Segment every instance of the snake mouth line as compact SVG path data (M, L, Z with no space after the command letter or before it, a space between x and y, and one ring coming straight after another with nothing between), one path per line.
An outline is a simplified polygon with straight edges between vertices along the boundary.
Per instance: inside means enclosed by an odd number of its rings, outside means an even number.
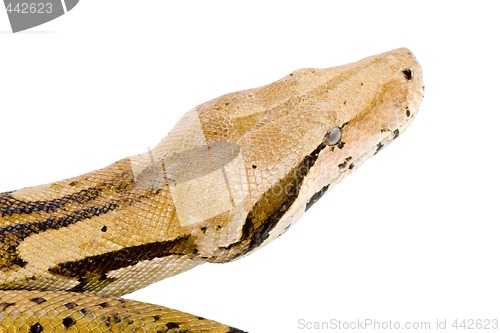
M348 163L344 163L343 166L338 174L327 186L331 186L341 181L343 177L351 173L354 169L372 156L376 155L377 153L401 135L411 123L413 121L414 115L412 115L409 119L404 122L394 130L388 129L381 129L381 132L385 132L390 133L383 137L378 143L374 145L364 153L354 160L349 160Z

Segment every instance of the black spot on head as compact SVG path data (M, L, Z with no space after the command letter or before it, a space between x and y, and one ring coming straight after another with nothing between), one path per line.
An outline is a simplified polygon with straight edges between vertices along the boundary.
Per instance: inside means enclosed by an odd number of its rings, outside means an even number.
M65 317L62 322L65 327L68 328L72 326L76 323L75 319L74 319L70 316L66 317Z
M103 226L101 229L102 232L106 232L107 230L107 226Z
M411 80L412 78L412 71L409 69L405 69L402 71L404 75L407 80Z
M205 233L207 229L207 227L201 227L200 230Z
M351 170L354 169L355 165L352 163L351 163L348 168Z
M384 146L380 141L377 145L377 148L374 154L374 155L378 153Z
M37 298L32 298L31 301L37 304L40 304L46 302L46 299L39 297Z
M70 187L71 185L72 187L77 185L79 183L76 181L71 181L73 182L69 183Z
M339 142L337 145L338 148L341 149L345 146L345 142Z
M350 161L352 160L352 156L347 156L349 157L345 158L344 162L340 164L338 164L339 170L341 171L345 169ZM349 169L353 169L351 168L352 162L350 166L349 164Z
M154 321L158 321L160 318L160 316L158 315L154 315L153 317Z
M77 304L73 302L68 302L70 303L66 303L65 306L66 307L69 309L72 309L78 306Z
M411 116L411 113L409 109L407 107L406 110L406 116L409 117Z
M255 169L257 168L257 166L252 164L252 168Z
M397 129L393 132L394 134L394 138L392 139L395 139L399 137L400 133L399 129Z
M102 302L104 303L97 304L103 308L106 308L110 305L106 302Z
M179 324L174 322L169 322L166 324L167 330L172 329L180 328Z
M32 325L31 325L30 329L30 333L41 333L43 330L43 328L41 324L40 323L36 323Z
M324 186L321 190L315 193L309 200L306 205L305 211L306 211L323 196L327 191L329 187L329 183L328 185Z

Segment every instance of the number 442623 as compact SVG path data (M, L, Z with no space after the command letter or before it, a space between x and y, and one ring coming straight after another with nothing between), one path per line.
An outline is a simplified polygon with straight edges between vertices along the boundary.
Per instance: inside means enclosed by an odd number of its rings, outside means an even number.
M48 14L52 13L53 9L52 7L52 3L48 2L50 3L18 3L13 6L11 2L7 5L6 9L8 13L31 14Z
M499 328L499 323L497 319L482 319L484 320L479 319L473 320L475 319L466 319L460 320L462 321L455 319L452 325L452 327L456 329L477 330L486 330L490 329L495 330Z

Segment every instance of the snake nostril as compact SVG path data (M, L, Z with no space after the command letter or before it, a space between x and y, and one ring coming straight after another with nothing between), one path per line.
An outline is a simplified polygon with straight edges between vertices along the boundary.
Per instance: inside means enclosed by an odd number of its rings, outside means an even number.
M407 80L411 80L412 78L412 73L411 69L405 69L402 71L404 75Z

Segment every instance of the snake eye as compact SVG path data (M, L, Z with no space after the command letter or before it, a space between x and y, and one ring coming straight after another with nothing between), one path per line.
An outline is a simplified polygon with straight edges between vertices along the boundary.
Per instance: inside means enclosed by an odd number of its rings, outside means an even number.
M342 135L341 130L339 127L335 127L331 129L325 134L325 135L323 139L323 143L329 146L333 146L339 143L341 139Z

